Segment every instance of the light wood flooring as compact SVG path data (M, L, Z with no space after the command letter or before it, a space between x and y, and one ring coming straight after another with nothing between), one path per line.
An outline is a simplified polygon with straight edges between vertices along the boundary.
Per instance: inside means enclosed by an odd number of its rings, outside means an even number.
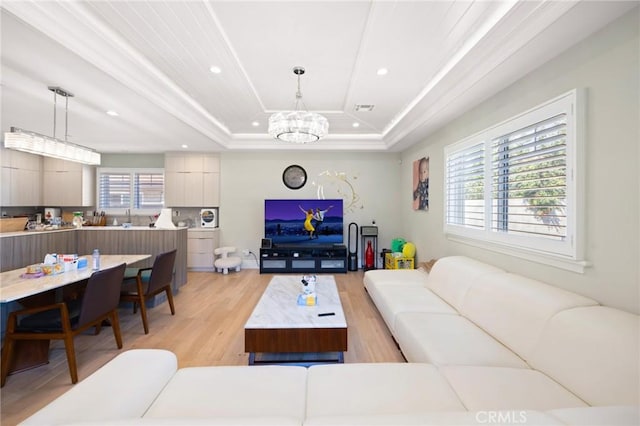
M244 325L273 274L261 274L254 269L224 275L210 272L188 272L188 281L175 297L176 315L171 317L167 302L149 310L150 334L144 334L139 313L134 315L130 310L119 310L124 346L122 350L118 350L111 329L106 326L99 335L81 335L75 339L79 380L83 380L122 351L135 348L161 348L173 351L178 357L179 367L217 365L247 365L249 355L244 352ZM348 350L345 354L345 363L367 362L405 362L380 315L363 287L363 271L335 275L348 326ZM51 344L50 364L9 376L6 384L0 391L1 402L0 423L4 426L15 425L72 387L62 342L56 341Z

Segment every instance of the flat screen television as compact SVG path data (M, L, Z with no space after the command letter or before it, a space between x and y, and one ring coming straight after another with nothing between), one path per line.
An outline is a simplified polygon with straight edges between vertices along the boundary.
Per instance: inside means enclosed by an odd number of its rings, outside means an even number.
M264 212L265 238L271 239L272 245L284 247L298 245L302 246L343 244L344 237L343 214L343 199L265 199Z

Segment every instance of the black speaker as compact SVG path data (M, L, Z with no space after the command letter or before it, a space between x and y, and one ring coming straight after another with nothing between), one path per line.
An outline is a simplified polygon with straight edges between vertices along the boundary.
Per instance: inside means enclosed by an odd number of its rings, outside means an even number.
M263 238L261 241L261 248L265 249L269 249L272 248L272 240L268 238Z

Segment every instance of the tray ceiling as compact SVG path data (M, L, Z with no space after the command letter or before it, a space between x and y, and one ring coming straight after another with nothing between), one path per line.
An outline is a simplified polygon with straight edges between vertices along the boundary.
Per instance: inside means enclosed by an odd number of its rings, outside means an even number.
M193 151L300 149L399 151L425 138L429 134L632 8L634 2L560 1L252 1L103 1L43 2L6 1L2 3L2 131L14 126L53 136L53 96L46 86L60 86L76 95L69 99L69 140L105 152L160 152L181 150L184 143ZM304 105L328 117L330 136L319 142L300 146L273 141L267 134L268 118L275 111L293 109L296 81L291 68L300 65L308 70L301 80ZM57 138L64 137L64 109L58 105ZM356 105L373 105L372 110L357 110ZM385 76L376 74L381 67L389 70ZM211 73L211 66L219 66L221 73ZM118 117L106 115L106 110L117 111Z

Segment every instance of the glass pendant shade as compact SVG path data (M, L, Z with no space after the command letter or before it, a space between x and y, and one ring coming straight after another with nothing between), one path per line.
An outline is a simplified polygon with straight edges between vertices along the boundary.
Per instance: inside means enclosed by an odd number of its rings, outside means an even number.
M271 116L269 120L269 132L274 138L288 142L301 143L315 142L328 134L328 122L326 118L319 114L306 111L298 110L296 111L285 111L276 113Z
M276 139L287 142L300 143L305 143L317 141L327 135L329 125L327 119L321 115L313 112L309 112L298 108L301 103L304 105L300 88L300 76L305 73L304 67L296 67L292 70L297 77L297 86L295 107L293 111L285 111L274 113L269 119L269 134Z
M4 133L4 146L7 148L38 155L61 159L91 165L100 165L101 161L101 155L91 149L60 140L33 132L23 130L18 128L12 127L10 132Z
M30 131L15 127L11 127L11 131L4 134L4 144L5 148L16 150L33 154L86 164L93 165L101 165L101 155L97 152L89 148L71 143L67 141L68 98L75 95L57 86L49 86L48 89L54 93L53 137L43 135ZM60 140L55 137L56 129L56 116L57 96L62 96L66 99L65 112L65 136L64 140Z

